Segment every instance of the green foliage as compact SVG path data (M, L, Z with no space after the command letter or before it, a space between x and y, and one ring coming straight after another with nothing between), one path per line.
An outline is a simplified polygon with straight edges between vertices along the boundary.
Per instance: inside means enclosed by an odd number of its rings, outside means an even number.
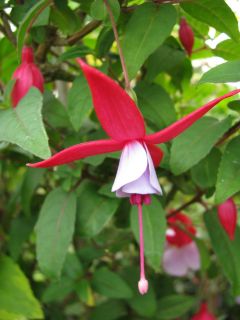
M240 61L230 61L222 64L214 68L213 68L204 74L200 81L200 83L204 83L209 82L215 83L236 82L240 80L240 72L239 74Z
M167 296L159 300L158 305L157 319L165 320L169 320L174 318L180 316L184 315L186 312L190 310L194 303L194 298L188 296L174 295L170 295L172 296Z
M220 32L223 32L227 34L236 41L239 41L239 37L238 24L237 20L235 16L224 0L213 0L215 1L207 0L196 0L191 3L182 3L181 6L187 13L191 15L195 18L210 25Z
M239 96L224 100L190 128L171 141L158 145L165 154L156 172L164 194L152 197L151 205L143 205L143 219L146 273L149 289L147 295L140 295L138 290L139 272L139 228L137 206L131 206L128 198L118 198L111 190L122 152L108 153L86 158L60 167L39 169L26 167L27 162L33 163L79 143L108 138L103 130L94 110L94 104L88 84L75 59L79 57L111 78L123 88L125 84L119 51L104 0L0 0L0 250L0 320L25 320L36 319L59 320L155 320L190 319L203 299L210 302L216 317L239 320L240 308L235 302L235 296L240 295L240 262L239 258L240 232L238 226L234 241L230 241L218 220L216 206L232 196L238 208L240 203ZM237 88L240 77L240 55L238 22L231 1L218 0L168 1L121 0L107 0L113 15L132 87L127 90L143 114L147 134L162 130L206 103ZM179 210L191 218L197 231L194 241L199 251L201 267L197 272L191 271L184 277L172 277L164 271L162 260L167 247L166 230L170 224L165 217L174 210ZM20 63L21 48L25 45L33 47L35 63L44 76L44 94L32 87L15 109L11 105L11 94L14 83L12 75ZM178 36L179 22L184 16L194 33L194 44L192 56L188 56ZM224 60L219 64L218 56Z
M240 140L238 136L229 143L224 151L221 162L219 168L216 187L216 202L221 203L240 190L239 176L240 176L239 148L239 144Z
M130 78L132 79L136 74L139 69L152 52L153 52L158 48L170 33L176 21L176 12L173 6L167 5L159 7L149 3L141 6L135 11L127 25L122 44L125 59Z
M233 294L237 297L240 293L240 267L239 269L240 261L239 251L240 235L240 231L238 227L236 230L235 237L233 241L229 239L226 233L221 226L218 219L216 210L205 213L204 217L205 223L207 227L209 233L213 248L218 258L219 263L220 263L226 276L229 280L232 286ZM218 244L221 243L221 245Z
M31 88L28 93L20 102L16 108L11 108L4 110L0 110L0 141L6 142L13 143L18 145L25 150L32 153L37 156L41 158L46 158L50 156L50 152L48 144L48 140L42 121L41 111L42 105L42 97L40 92L36 88Z
M51 277L59 277L60 275L67 251L73 236L75 222L76 208L76 197L73 192L67 193L58 188L49 193L45 200L41 209L38 221L36 227L36 234L37 238L36 241L37 257L40 267L45 273Z
M200 161L204 157L206 156L218 140L229 128L231 124L231 120L228 118L222 121L218 121L215 119L208 117L206 117L201 119L197 122L190 128L184 133L175 139L172 145L171 152L171 156L170 163L173 173L177 175L184 172Z
M1 283L0 296L0 319L9 320L13 320L26 318L35 319L43 319L43 314L39 303L34 296L30 288L29 282L18 266L9 258L5 256L1 256L0 261L0 279Z

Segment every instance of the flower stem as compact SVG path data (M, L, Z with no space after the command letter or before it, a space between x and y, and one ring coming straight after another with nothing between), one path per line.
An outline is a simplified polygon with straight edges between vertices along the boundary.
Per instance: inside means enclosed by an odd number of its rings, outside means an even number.
M120 43L117 29L113 14L110 6L108 2L108 0L103 0L109 15L110 20L112 25L113 30L115 39L117 44L119 54L124 76L125 82L125 89L127 90L131 89L130 84L130 82L125 61Z

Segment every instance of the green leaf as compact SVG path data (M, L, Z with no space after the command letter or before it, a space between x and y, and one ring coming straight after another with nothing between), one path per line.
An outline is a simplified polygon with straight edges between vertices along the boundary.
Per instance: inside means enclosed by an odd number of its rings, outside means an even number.
M50 277L60 277L61 272L68 248L70 244L74 230L76 209L76 197L74 193L67 193L58 188L48 194L43 204L36 227L36 234L37 238L36 243L37 258L41 269L44 273Z
M115 298L122 299L120 298L128 299L132 297L132 291L126 282L116 273L111 271L104 267L95 272L93 278L92 284L96 291L100 293L102 295L111 298Z
M30 235L33 231L33 229L35 222L35 218L31 217L24 217L20 216L15 219L12 220L11 225L9 236L9 240L8 245L11 257L16 261L19 257L23 248L22 248L25 241L27 241Z
M106 7L104 3L104 1L100 0L94 0L91 6L91 16L94 18L98 20L103 20L105 19L107 15L107 11Z
M46 170L44 169L38 169L36 170L32 168L28 168L25 175L22 186L21 191L21 196L22 206L25 213L25 214L30 215L31 211L31 206L30 208L31 203L31 199L36 187L37 187L41 180Z
M45 303L56 302L60 302L64 300L70 293L74 292L74 291L76 280L73 280L66 277L62 277L59 281L55 281L49 284L44 292L42 297L42 301Z
M203 273L208 269L211 263L211 259L209 251L206 245L205 246L205 242L201 239L196 238L195 241L197 245L199 251L201 264L201 269Z
M110 220L115 212L118 206L119 202L117 199L112 199L107 197L101 196L98 192L98 188L95 184L88 181L85 181L81 186L81 192L78 198L77 213L77 219L78 229L83 236L92 237L98 234Z
M159 47L149 58L147 61L147 71L146 78L149 82L155 79L156 76L160 73L165 71L166 72L170 73L174 70L179 68L182 64L183 63L186 56L184 51L180 48L179 43L174 38L170 37L170 38L166 40L164 44Z
M169 295L171 296L166 296L159 300L158 303L158 307L156 319L166 320L171 320L176 318L182 316L191 309L195 301L196 300L192 297L183 295Z
M227 118L222 121L218 121L217 119L209 117L204 117L198 121L178 137L174 140L171 149L170 165L173 173L176 175L178 175L186 171L192 167L208 154L212 148L221 136L227 131L231 124L231 119Z
M228 108L230 108L230 109L235 111L239 113L240 113L240 100L232 100L234 101L230 101L228 104Z
M108 301L103 303L97 306L93 311L90 318L92 320L112 320L119 319L128 313L125 306L123 302L119 300L110 300Z
M69 49L62 54L61 54L59 58L61 61L65 61L71 59L79 57L84 57L89 54L93 54L93 52L90 48L83 45L78 45Z
M145 255L149 263L156 271L160 269L161 258L163 253L164 246L165 240L166 222L165 215L166 214L161 205L158 199L152 198L152 202L151 205L143 207L143 221L144 237L144 241ZM135 237L138 242L139 240L139 229L137 209L134 205L131 212L131 227L133 231Z
M191 169L191 173L193 181L200 187L204 189L214 187L217 179L217 173L221 158L221 153L218 149L214 148L208 155L195 166Z
M48 0L39 0L27 13L24 17L24 18L21 22L18 29L17 38L18 56L20 62L21 57L21 53L25 38L27 30L31 22L43 8L50 4L50 1Z
M141 82L137 87L136 91L138 98L138 102L141 110L145 118L152 122L158 129L165 127L176 121L176 114L173 103L167 92L160 86L156 84L150 84Z
M108 22L109 18L107 9L105 4L103 0L94 0L92 4L91 5L91 16L96 19L99 20L105 20L105 22ZM120 12L120 6L118 1L116 0L108 0L108 5L110 6L112 13L114 17L115 22L117 22Z
M72 87L69 92L68 95L68 111L70 119L71 122L75 130L78 131L82 125L83 121L88 117L89 117L91 113L93 108L92 105L92 99L90 90L86 80L84 76L82 75L81 75L74 80Z
M199 82L200 83L204 83L208 82L213 83L218 83L235 82L240 81L240 61L231 61L224 63L217 66L211 69L203 75Z
M148 3L137 7L126 27L126 29L122 44L122 48L126 63L128 72L131 79L135 77L136 74L147 58L151 54L159 47L171 32L176 20L176 12L173 6L169 5L158 6Z
M239 60L240 56L240 48L239 43L236 42L230 39L227 39L227 40L220 42L214 50L212 50L213 54L223 58L223 59L228 60Z
M27 94L19 103L16 108L11 108L4 110L0 110L0 141L10 142L11 143L16 144L25 150L41 158L47 158L51 155L48 144L48 138L43 125L41 112L42 104L42 96L38 89L32 87Z
M237 296L240 295L240 257L239 253L240 239L240 231L238 226L235 233L235 240L231 241L223 228L220 223L217 214L217 210L215 209L211 211L204 214L204 219L212 244L214 250L218 258L219 263L220 263L222 268L225 275L228 279L232 286L233 294Z
M59 100L55 97L51 91L45 90L43 98L43 116L46 122L51 126L55 128L69 127L71 125L66 109Z
M0 291L0 319L9 320L34 319L43 319L44 317L39 303L34 296L30 287L28 280L18 266L10 258L5 256L1 256L0 261L0 284L1 282Z
M224 151L220 165L218 173L216 188L216 203L221 203L233 195L240 190L240 147L239 149L240 141L240 137L236 137L236 138L229 142L229 143Z
M238 22L234 14L224 0L195 0L188 3L181 3L181 6L187 13L200 21L204 22L219 31L227 34L236 41L239 41Z

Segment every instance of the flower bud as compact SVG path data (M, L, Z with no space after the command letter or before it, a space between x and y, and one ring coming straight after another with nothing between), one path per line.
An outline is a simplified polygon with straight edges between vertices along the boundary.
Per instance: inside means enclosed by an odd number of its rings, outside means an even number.
M215 316L210 313L208 309L208 307L206 303L202 303L200 309L197 314L194 315L191 320L216 320Z
M16 107L19 102L27 93L32 86L38 88L42 93L44 90L44 80L40 70L34 63L34 57L33 48L25 46L22 50L22 54L21 63L19 67L15 71L13 75L13 79L16 79L11 95L11 98L13 107Z
M190 26L187 22L185 18L182 18L180 22L179 34L179 38L181 42L181 43L188 54L190 56L191 56L194 43L194 34L191 27Z
M233 240L237 223L237 209L235 204L232 198L230 198L218 206L218 217L221 224L225 230L231 240Z
M141 278L138 283L138 288L141 295L143 295L147 293L148 289L148 282L145 278Z

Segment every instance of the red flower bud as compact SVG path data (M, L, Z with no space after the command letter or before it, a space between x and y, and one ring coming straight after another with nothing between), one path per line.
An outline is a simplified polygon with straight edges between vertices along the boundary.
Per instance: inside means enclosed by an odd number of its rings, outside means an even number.
M44 91L44 80L40 70L34 63L34 55L32 47L23 47L22 52L22 60L20 65L15 71L13 75L13 79L16 79L11 95L12 103L13 107L16 107L18 103L27 93L29 89L33 86L37 88L42 92Z
M206 303L202 303L200 309L197 314L194 315L191 320L216 320L215 316L210 313L208 309L208 307Z
M218 217L221 224L225 230L231 240L233 240L237 223L237 209L235 204L232 198L230 198L218 206Z
M178 223L183 225L183 226L188 232L194 236L196 234L196 230L190 218L184 214L180 212L178 212L173 216L168 218L168 223L171 225L169 226L166 238L168 243L172 245L174 245L178 247L182 247L192 242L192 238L177 226Z
M187 22L185 18L182 18L180 22L179 34L179 38L184 48L187 52L189 56L191 56L194 43L194 34L191 27L190 26Z

